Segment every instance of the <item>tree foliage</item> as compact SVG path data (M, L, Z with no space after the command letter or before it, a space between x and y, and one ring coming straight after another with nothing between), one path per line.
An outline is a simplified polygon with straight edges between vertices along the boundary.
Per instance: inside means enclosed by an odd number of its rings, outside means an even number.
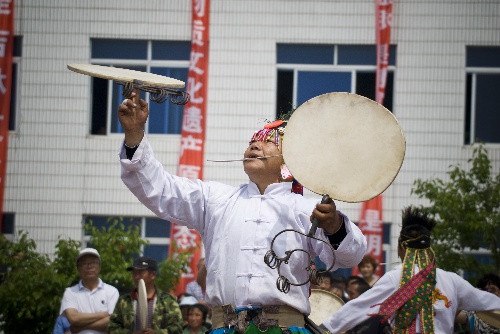
M28 237L27 232L20 231L15 242L7 240L4 236L0 234L0 263L1 267L0 278L0 331L6 334L15 333L51 333L57 317L65 288L74 284L79 280L75 259L82 245L80 241L59 239L56 248L54 259L51 261L48 256L40 254L36 251L36 243ZM131 226L125 230L121 217L110 219L108 229L102 228L98 229L90 223L85 228L90 236L90 245L98 250L101 256L101 272L100 276L102 280L122 290L133 287L131 275L126 269L140 253L141 247L148 243L141 238L138 227ZM169 270L161 270L159 277L162 281L162 289L170 290L177 284L181 272L186 270L188 263L186 256L168 258L160 263L160 268L164 267Z
M486 150L482 144L473 144L473 157L467 161L472 165L469 170L462 169L460 165L452 166L448 172L449 181L444 181L438 178L424 181L417 179L414 183L413 193L430 201L430 205L425 207L436 219L438 223L433 232L434 246L439 266L443 269L456 272L462 270L468 273L470 280L473 281L488 272L500 272L500 175L498 171L492 174L492 167ZM470 252L485 248L490 251L493 265L479 262Z

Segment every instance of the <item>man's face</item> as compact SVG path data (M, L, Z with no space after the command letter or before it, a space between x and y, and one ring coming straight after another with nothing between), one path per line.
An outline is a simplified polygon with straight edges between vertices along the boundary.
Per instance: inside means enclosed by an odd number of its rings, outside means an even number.
M353 283L347 286L346 290L348 296L348 299L351 300L356 299L360 295L357 290L358 289L358 285L357 283Z
M146 286L147 287L153 286L156 275L156 271L150 271L147 269L133 269L132 272L132 277L134 284L135 288L137 288L139 280L143 279Z
M98 278L100 271L100 260L96 256L90 255L85 255L79 259L77 264L77 268L80 276L82 280L93 279Z
M257 183L263 181L272 183L277 182L280 176L280 170L283 163L283 159L281 156L263 159L256 159L259 157L281 155L281 150L273 141L269 140L270 141L251 141L244 154L244 158L249 159L243 162L245 172L253 182Z

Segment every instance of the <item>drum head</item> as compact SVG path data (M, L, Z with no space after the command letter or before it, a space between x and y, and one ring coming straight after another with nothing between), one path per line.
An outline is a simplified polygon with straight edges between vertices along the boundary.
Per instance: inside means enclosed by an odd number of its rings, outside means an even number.
M398 122L391 112L377 102L356 94L338 92L321 95L307 101L294 111L286 127L283 143L283 154L284 160L293 176L306 188L318 194L328 194L332 199L348 202L360 202L370 200L385 191L397 176L403 162L406 145L405 138Z
M329 317L340 309L344 304L341 298L327 291L318 289L312 289L309 299L311 307L311 312L309 317L315 324L319 325L326 321Z
M143 279L140 279L138 283L138 299L139 315L141 323L141 329L146 329L147 327L148 312L147 297L147 292L144 281Z
M157 87L182 88L186 85L183 81L156 74L132 70L107 66L88 64L68 64L67 68L72 71L83 74L104 79L121 81L126 82L131 82L135 80L139 80L148 85Z

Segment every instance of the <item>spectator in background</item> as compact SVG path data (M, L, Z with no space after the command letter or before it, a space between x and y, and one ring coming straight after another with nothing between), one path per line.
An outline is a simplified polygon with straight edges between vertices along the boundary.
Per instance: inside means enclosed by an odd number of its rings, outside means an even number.
M319 289L323 290L330 291L332 281L330 272L322 272L317 275L321 278L321 280L318 285L314 284L311 284L311 288L314 289Z
M343 300L344 303L347 302L347 299L345 291L346 289L346 278L342 275L333 273L331 277L332 277L332 282L330 290L330 292L336 295Z
M134 284L134 288L131 293L120 296L110 321L109 328L109 334L142 333L149 333L168 332L169 334L182 333L182 317L175 297L169 293L162 291L155 286L155 279L157 275L157 264L155 260L149 257L139 257L134 260L133 265L126 269L132 272L132 277ZM140 329L144 327L140 322L139 309L137 300L138 296L137 288L140 278L144 281L146 289L148 305L148 322L144 331Z
M179 304L179 306L181 313L183 322L182 327L184 327L188 324L189 308L189 307L198 303L197 299L194 296L186 295Z
M68 320L65 316L61 315L59 315L56 320L56 322L53 330L53 334L71 334L70 329L70 324Z
M362 278L370 285L370 288L379 278L379 276L375 274L378 265L377 261L373 257L369 255L365 255L361 261L358 265L358 269Z
M351 291L351 294L356 296L356 297L360 295L356 293L358 284L359 285L366 285L367 283L362 277L358 276L351 276L347 278L346 285L344 293L345 299L348 301L352 299L349 295L349 291ZM351 289L351 286L355 286L353 287Z
M186 285L186 293L191 295L195 297L198 301L205 301L206 285L206 283L202 282L200 282L204 285L201 285L198 281L198 275L196 279L190 282ZM205 267L204 258L200 258L197 264L198 274ZM205 271L206 273L206 268ZM205 278L206 280L206 275Z
M365 281L362 279L358 280L355 280L351 281L351 284L349 284L346 290L348 297L348 301L353 300L359 297L361 294L370 289L370 285Z
M76 259L77 268L80 278L79 284L66 288L61 305L60 311L60 315L64 315L68 320L71 326L71 332L76 333L106 333L108 327L110 316L113 312L116 303L118 299L119 293L116 288L103 282L99 277L101 267L100 256L97 250L92 248L86 248L80 251Z
M186 325L183 330L183 334L203 334L208 331L210 326L207 326L206 320L207 322L208 309L205 305L199 304L195 304L188 307L188 320Z

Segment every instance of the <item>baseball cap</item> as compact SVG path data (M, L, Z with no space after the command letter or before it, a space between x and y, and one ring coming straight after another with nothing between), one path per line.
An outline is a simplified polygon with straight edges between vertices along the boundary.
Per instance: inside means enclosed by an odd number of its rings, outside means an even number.
M80 251L76 259L77 264L79 260L82 256L88 255L91 255L96 257L100 259L100 256L97 250L93 248L85 248L81 250Z
M150 269L156 271L157 271L157 262L153 259L149 257L143 256L144 257L139 257L134 260L133 265L128 267L127 270L130 271L134 269L138 269L141 270L146 269Z
M194 305L198 303L198 300L193 296L185 296L181 301L179 304L179 306L187 306Z

